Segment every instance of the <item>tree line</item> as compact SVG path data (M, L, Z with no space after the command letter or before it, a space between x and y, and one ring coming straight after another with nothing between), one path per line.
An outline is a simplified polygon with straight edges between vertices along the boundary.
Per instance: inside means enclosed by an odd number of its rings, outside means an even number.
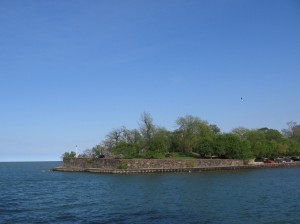
M190 156L202 158L214 157L232 159L247 159L261 157L296 156L300 156L300 138L299 127L296 122L289 122L287 128L280 131L268 128L250 129L239 127L234 129L228 133L222 133L219 127L214 124L210 124L206 121L191 115L180 117L176 120L176 130L170 131L163 127L155 125L151 116L149 113L144 112L141 117L138 129L134 129L130 130L125 127L114 129L106 135L105 139L91 149L87 149L77 157L96 157L102 155L118 158L163 158L167 154L178 153L184 156ZM63 157L73 157L77 154L71 151L63 154Z

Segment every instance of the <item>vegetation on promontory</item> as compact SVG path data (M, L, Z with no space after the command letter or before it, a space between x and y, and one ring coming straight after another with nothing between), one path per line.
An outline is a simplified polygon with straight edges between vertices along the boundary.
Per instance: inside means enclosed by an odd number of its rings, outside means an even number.
M84 150L78 157L99 157L124 158L128 159L139 158L165 158L166 156L183 158L187 157L208 158L214 157L232 159L248 159L260 157L300 156L300 140L299 125L295 122L287 122L288 127L280 131L268 128L250 129L239 127L234 129L228 133L222 133L217 125L211 124L197 117L190 115L183 117L179 117L176 122L177 127L174 131L170 131L163 127L156 126L153 122L153 120L149 113L144 112L141 117L139 129L128 130L125 126L111 131L102 142L91 149ZM61 157L75 157L76 153L72 151L66 152Z

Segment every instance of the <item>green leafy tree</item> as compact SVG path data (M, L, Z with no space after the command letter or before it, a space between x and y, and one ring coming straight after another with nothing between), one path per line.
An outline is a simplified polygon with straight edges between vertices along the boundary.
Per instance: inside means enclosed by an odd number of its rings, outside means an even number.
M209 127L210 131L215 135L222 133L221 132L220 128L216 125L214 124L210 124Z
M213 146L213 150L212 155L222 158L223 158L227 157L224 155L226 154L225 149L226 148L224 144L223 145L224 140L224 136L223 135L219 135L215 137Z
M164 128L157 128L157 129L154 135L149 142L149 150L151 151L155 151L159 153L165 153L169 151L170 147L170 132L168 131Z
M141 135L138 130L134 129L135 130L129 130L125 128L124 126L118 129L113 129L106 137L102 144L98 146L95 150L97 151L101 151L101 154L111 154L117 156L122 155L120 154L129 155L127 156L131 157L134 155L138 155L141 147L142 138ZM136 150L133 153L132 150ZM124 150L124 152L121 151Z
M95 146L91 149L92 151L92 153L94 157L102 155L107 155L108 153L105 149L105 147L103 145L99 144Z
M76 152L72 151L68 152L65 152L62 156L62 158L72 158L76 157Z
M266 146L266 143L264 133L261 132L256 130L252 130L247 132L246 137L250 144L251 150L254 156L257 157L266 157L267 153L268 155L268 150Z
M220 129L216 125L212 125L207 122L200 119L200 118L189 115L178 118L176 122L179 128L173 132L172 139L172 146L178 151L189 153L194 152L198 153L202 157L212 155L214 151L214 138L220 133Z
M214 155L214 139L211 137L201 137L203 138L199 138L196 146L194 151L198 153L201 157L211 156Z
M170 135L170 143L171 141L170 151L175 152L184 152L184 144L183 131L181 130L177 130L173 131Z
M136 155L139 155L141 153L142 147L142 137L140 133L137 129L129 130L126 129L124 133L124 141L129 144L131 144L136 151Z
M128 159L137 157L137 154L136 145L132 144L133 143L128 143L124 141L121 141L115 146L110 150L112 151L114 155L117 155L117 157L125 158L129 158Z
M164 128L158 127L154 125L153 120L149 113L144 112L141 117L138 129L129 130L124 127L117 129L113 129L99 145L97 145L90 150L85 151L81 156L96 156L101 154L105 154L119 156L121 155L126 158L142 157L151 158L158 158L168 152L177 152L183 155L190 155L203 157L212 156L217 156L223 158L229 158L244 159L252 157L264 157L294 155L300 155L300 126L293 122L288 122L288 128L283 130L282 133L274 129L264 128L253 130L241 127L234 129L229 133L221 134L220 130L217 126L192 115L188 115L184 117L180 117L176 120L177 128L171 132ZM72 157L73 153L66 153L65 157ZM299 130L299 139L296 137Z
M222 147L223 157L233 159L248 159L253 157L253 154L251 153L250 146L249 142L245 140L242 140L237 136L233 134L229 133L228 134L224 134L218 137L218 144L221 149Z
M242 127L240 127L233 129L231 132L231 133L236 135L241 139L245 139L247 138L247 134L250 130L246 128Z
M181 133L181 136L177 136L181 138L178 142L182 145L180 147L182 148L184 152L192 152L195 147L197 144L197 135L196 137L197 128L198 124L202 121L198 118L190 115L186 115L188 116L178 118L176 122L179 128L178 127L178 132Z
M213 131L218 132L218 130L216 126L209 126L207 122L200 119L191 115L186 115L188 116L178 118L176 122L178 126L178 129L176 130L178 139L177 144L181 148L182 148L184 152L201 151L201 145L206 145L207 141L212 135Z
M282 135L278 130L265 128L260 128L262 129L258 129L258 131L264 134L266 140L272 141L271 140L280 142L279 141L283 140L283 136Z
M144 153L150 150L151 150L150 147L152 140L152 139L156 132L156 127L153 122L153 120L150 114L146 112L144 112L141 117L139 127L140 125L141 143L141 152Z
M211 156L213 152L214 146L214 140L215 136L219 133L219 130L217 126L215 125L210 125L206 122L200 122L197 126L196 132L197 144L195 148L192 150L200 154L201 157L207 156Z
M300 156L300 142L296 140L292 139L287 142L288 154L291 156Z

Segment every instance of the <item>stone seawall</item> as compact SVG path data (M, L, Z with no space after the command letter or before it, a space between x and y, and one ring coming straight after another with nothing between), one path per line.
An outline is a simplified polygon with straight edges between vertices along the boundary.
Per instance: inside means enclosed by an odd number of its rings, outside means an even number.
M227 166L223 167L223 166L212 167L190 168L165 169L113 169L91 168L75 168L77 167L71 168L59 167L52 169L52 171L69 172L86 172L90 173L113 174L139 174L162 173L192 173L196 172L219 171L234 171L251 169L274 168L279 168L298 167L300 166L300 162L296 162L295 163L291 163L269 164L259 164L232 166Z
M269 168L298 167L300 166L300 162L267 164L261 163L254 163L248 164L241 160L229 160L207 159L176 160L170 159L161 160L155 159L138 159L134 160L104 159L80 158L67 158L63 160L65 166L53 168L52 171L71 172L87 172L92 173L115 174L124 174L147 173L160 173L189 172L218 171L241 170L250 169Z
M109 170L116 169L130 170L149 169L175 169L192 168L215 167L219 167L238 166L245 165L244 160L216 159L183 159L179 160L175 159L123 159L83 158L64 158L63 163L63 167L69 169L84 169L93 168Z

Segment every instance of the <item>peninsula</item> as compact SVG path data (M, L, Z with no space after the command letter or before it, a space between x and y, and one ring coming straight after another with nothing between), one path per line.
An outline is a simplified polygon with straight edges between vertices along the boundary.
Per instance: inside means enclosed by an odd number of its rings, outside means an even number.
M210 170L247 169L251 168L274 167L280 167L299 166L298 160L300 155L300 126L295 122L288 122L288 128L281 131L267 128L249 129L240 127L234 129L229 133L223 133L218 126L191 115L180 117L176 120L177 127L174 131L170 131L163 127L155 125L151 116L147 113L143 113L139 125L139 129L130 130L125 127L114 129L106 135L105 139L91 149L86 149L80 154L74 151L66 152L62 155L63 161L63 167L53 169L56 171L76 171L110 173L176 172L192 172ZM295 162L292 162L291 158L295 158Z

